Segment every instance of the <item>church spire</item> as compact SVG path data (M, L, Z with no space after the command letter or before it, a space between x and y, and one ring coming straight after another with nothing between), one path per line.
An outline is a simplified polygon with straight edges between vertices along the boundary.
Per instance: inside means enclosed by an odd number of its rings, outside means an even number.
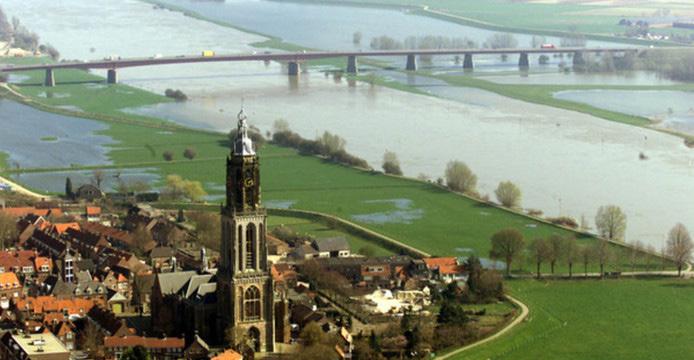
M247 117L242 106L240 111L237 116L238 120L236 137L234 141L233 154L243 156L251 156L255 155L255 150L254 152L252 141L248 135Z

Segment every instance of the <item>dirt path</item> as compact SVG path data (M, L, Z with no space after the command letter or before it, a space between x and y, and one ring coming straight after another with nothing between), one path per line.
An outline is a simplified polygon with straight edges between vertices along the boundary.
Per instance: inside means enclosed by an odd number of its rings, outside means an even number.
M450 353L440 356L435 359L439 360L448 359L457 355L463 352L487 343L496 339L502 336L509 331L526 319L529 313L529 308L523 303L516 299L512 297L507 295L506 297L516 305L521 308L521 314L518 316L509 324L504 328L498 332L491 336L458 349Z

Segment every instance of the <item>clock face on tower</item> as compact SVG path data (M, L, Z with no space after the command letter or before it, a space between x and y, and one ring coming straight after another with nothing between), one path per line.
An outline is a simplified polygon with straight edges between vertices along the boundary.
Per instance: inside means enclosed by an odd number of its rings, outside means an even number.
M253 178L246 178L244 181L244 186L248 188L248 187L252 187L254 184L255 183Z

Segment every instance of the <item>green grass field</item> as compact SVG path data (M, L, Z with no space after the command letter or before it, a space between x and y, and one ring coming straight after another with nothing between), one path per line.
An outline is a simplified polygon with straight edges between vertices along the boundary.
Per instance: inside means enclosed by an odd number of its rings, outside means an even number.
M686 280L642 280L568 281L543 282L531 280L506 282L511 294L530 307L529 319L501 338L456 356L455 360L470 359L631 359L683 359L694 351L694 344L688 341L688 336L694 329L694 283Z
M367 248L371 250L374 256L388 256L393 255L393 252L372 242L337 229L331 228L324 224L312 221L303 218L269 215L268 218L268 230L272 231L276 227L281 225L289 227L298 233L310 235L317 239L333 237L344 237L350 245L352 253L356 253L363 248Z

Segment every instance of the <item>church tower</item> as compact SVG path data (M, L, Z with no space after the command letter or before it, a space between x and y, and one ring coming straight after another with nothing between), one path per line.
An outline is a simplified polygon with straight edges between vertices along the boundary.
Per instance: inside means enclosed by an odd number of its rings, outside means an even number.
M259 162L248 133L247 117L242 109L238 116L238 123L236 137L233 142L231 152L227 160L226 204L222 209L222 227L221 258L217 276L217 291L221 335L233 327L234 344L246 343L257 352L272 352L274 348L273 287L267 257L266 228L266 210L260 206L260 183Z

